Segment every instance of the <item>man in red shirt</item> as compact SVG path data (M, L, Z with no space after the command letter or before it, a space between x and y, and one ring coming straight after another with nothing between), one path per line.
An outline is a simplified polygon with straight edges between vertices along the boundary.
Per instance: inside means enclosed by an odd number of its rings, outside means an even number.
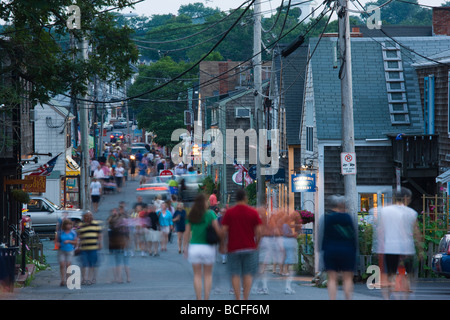
M236 299L240 301L240 285L242 276L243 290L243 299L248 300L249 295L252 284L253 276L258 272L258 252L257 250L261 232L262 221L257 211L253 208L247 205L247 197L245 191L241 189L237 192L236 197L237 204L233 207L227 210L223 218L222 223L223 229L228 236L228 245L227 249L228 255L228 259L227 263L231 274L231 280Z

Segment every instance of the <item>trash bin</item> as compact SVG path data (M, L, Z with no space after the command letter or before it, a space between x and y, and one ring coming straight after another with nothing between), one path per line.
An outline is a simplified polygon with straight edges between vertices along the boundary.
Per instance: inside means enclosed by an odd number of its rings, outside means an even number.
M11 293L14 289L15 277L15 271L16 257L18 253L18 247L12 247L8 248L0 248L0 287L8 288Z

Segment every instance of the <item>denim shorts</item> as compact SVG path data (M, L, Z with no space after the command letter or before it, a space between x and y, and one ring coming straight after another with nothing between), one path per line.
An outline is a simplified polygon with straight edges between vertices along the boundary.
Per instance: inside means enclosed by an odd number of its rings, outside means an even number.
M240 251L228 253L227 260L228 269L231 275L255 275L258 271L259 265L258 250L246 250L244 251Z
M82 250L81 252L81 256L82 266L85 267L97 267L98 259L98 251L96 250Z
M110 249L111 257L111 262L112 266L129 266L129 257L130 256L126 255L125 250L121 249L112 249L111 251Z

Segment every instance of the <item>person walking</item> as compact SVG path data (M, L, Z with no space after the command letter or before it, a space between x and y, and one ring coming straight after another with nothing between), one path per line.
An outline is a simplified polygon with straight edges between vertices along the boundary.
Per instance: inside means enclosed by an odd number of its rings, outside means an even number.
M113 260L113 274L114 282L123 283L122 276L122 267L125 272L127 282L131 282L129 267L129 257L126 253L130 238L128 222L128 217L124 213L120 213L117 209L112 209L109 217L107 221L108 225L108 232L109 250Z
M57 236L59 243L58 259L60 267L61 281L60 285L65 287L67 278L67 268L72 264L72 260L74 256L75 247L78 243L78 238L76 233L73 229L73 221L69 219L63 219L61 229Z
M93 176L92 181L90 184L90 191L93 209L94 213L97 213L101 195L102 191L102 184L98 181L96 177L94 177Z
M291 285L293 277L293 273L295 272L292 267L298 264L298 246L297 237L298 235L295 229L295 220L294 213L290 214L286 214L282 226L282 230L284 254L284 258L282 268L282 275L286 277L286 281L285 294L293 294L296 292L292 289Z
M184 234L186 226L186 212L184 208L184 206L182 202L178 202L173 216L173 220L176 232L177 232L177 237L178 251L180 254L185 251L184 250L183 242Z
M185 256L192 265L194 274L194 288L197 300L202 300L202 286L204 291L203 296L204 300L209 300L210 293L212 286L212 271L215 260L216 246L207 242L207 226L212 225L219 237L223 235L215 214L212 210L208 210L207 197L203 194L198 194L188 216L185 234ZM204 278L204 284L202 280Z
M261 235L261 231L262 221L256 209L247 205L247 196L245 190L239 189L236 195L236 205L226 211L221 224L228 239L227 250L228 254L227 259L227 263L231 276L231 281L236 300L241 300L240 291L242 277L243 295L243 299L248 300L254 276L258 271L258 252L257 250Z
M149 254L152 256L159 256L159 252L158 252L161 236L160 229L159 218L156 212L156 207L152 204L147 207L147 208L149 223L149 228L148 233L149 239Z
M396 279L400 286L396 289L407 296L410 291L411 277L413 273L413 261L417 250L421 258L423 254L421 243L422 239L417 223L417 219L418 213L413 209L407 206L411 203L412 194L409 189L403 187L393 192L393 204L380 209L378 214L376 228L376 243L374 251L380 254L380 265L382 280L382 294L384 299L389 299L393 290L394 285L391 285L396 277L398 270L399 274Z
M346 211L345 204L346 200L344 196L334 195L328 198L328 205L330 209L328 209L319 225L323 227L321 230L321 249L323 257L324 266L328 276L327 288L330 300L336 300L339 274L342 273L344 294L347 300L352 299L353 289L353 279L356 262L357 248L357 229L351 216Z
M83 216L83 221L80 225L79 229L77 230L80 241L80 245L82 265L82 285L88 285L96 283L96 275L98 264L98 252L102 247L102 227L99 221L93 219L93 214L88 210Z
M117 186L117 191L120 192L121 192L121 190L124 180L125 169L124 168L122 162L118 162L114 172L115 181Z
M161 230L161 251L167 251L168 237L170 232L173 227L172 214L168 208L166 203L162 201L161 205L161 209L158 213L159 218L159 222Z

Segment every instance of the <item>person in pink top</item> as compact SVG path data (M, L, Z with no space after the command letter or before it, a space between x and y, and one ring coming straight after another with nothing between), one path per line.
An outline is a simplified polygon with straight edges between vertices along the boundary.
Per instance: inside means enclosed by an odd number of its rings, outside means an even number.
M258 271L259 260L258 259L258 246L261 234L262 221L256 209L247 205L247 196L245 191L241 189L237 192L236 197L237 204L233 207L227 210L222 221L223 230L228 235L228 242L227 246L228 258L227 264L231 275L231 281L236 300L240 300L240 295L241 279L242 277L243 295L243 299L248 301L248 299L254 276Z
M218 190L214 189L212 194L210 195L209 200L209 208L214 211L217 207L218 203L217 195L217 191Z

